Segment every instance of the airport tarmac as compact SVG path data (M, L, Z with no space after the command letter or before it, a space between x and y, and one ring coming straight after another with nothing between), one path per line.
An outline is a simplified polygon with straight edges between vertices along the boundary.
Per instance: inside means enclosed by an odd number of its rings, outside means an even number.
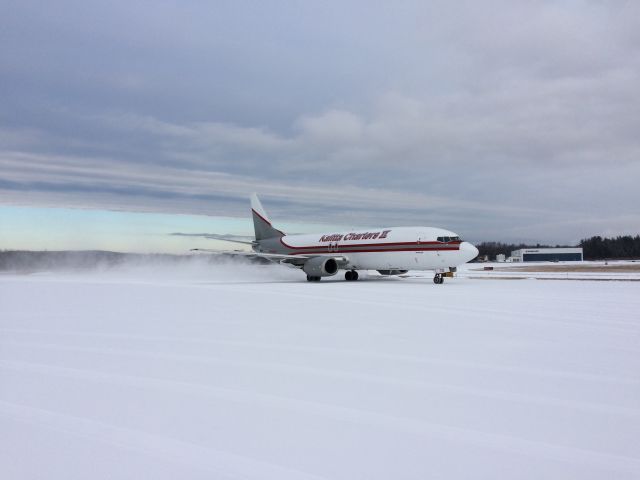
M464 265L461 269L459 276L467 278L500 279L537 279L542 280L546 279L565 280L620 281L640 281L640 261L586 261L584 262L555 262L500 263L496 262L476 263Z
M428 275L386 279L373 274L357 282L329 281L308 284L301 273L281 267L226 266L216 270L210 267L187 270L142 269L76 274L0 275L0 461L4 478L109 479L130 478L419 479L518 478L632 479L640 477L640 283L632 282L505 280L496 283L475 278L470 265L443 285L434 285Z

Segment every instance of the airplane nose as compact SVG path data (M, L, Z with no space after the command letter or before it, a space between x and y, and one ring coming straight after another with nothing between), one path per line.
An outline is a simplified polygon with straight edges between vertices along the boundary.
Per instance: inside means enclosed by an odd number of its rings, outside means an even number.
M468 242L462 242L460 246L460 250L464 253L467 258L467 262L472 260L478 256L479 252L479 251L475 246Z

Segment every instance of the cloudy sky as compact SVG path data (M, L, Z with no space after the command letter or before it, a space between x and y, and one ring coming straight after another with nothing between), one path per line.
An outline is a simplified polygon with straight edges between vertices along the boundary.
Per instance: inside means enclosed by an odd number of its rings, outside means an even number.
M250 233L247 195L253 191L260 193L270 215L297 230L374 225L431 225L449 228L474 241L492 240L573 243L586 236L640 232L640 1L354 1L348 2L270 1L71 1L43 2L4 0L0 6L0 248L16 248L16 242L37 237L42 247L48 230L61 247L71 234L74 248L94 248L91 238L72 232L90 231L106 217L159 238L172 231ZM162 239L153 248L163 250Z

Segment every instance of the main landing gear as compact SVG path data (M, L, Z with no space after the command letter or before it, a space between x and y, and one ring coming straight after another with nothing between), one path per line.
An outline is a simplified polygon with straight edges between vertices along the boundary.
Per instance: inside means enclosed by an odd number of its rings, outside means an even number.
M353 270L351 271L347 271L345 274L345 280L348 281L357 281L359 277L357 271Z
M444 282L444 276L441 274L436 273L433 279L434 284L443 284Z
M307 281L310 282L318 282L322 279L321 278L320 276L315 276L307 275Z

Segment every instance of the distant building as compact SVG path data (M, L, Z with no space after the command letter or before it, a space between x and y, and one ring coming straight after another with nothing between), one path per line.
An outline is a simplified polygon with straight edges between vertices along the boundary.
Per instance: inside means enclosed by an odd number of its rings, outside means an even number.
M499 262L505 262L505 255L503 254L497 254L496 257L496 261Z
M522 249L511 252L511 262L557 261L583 261L583 248L534 248L532 249Z

